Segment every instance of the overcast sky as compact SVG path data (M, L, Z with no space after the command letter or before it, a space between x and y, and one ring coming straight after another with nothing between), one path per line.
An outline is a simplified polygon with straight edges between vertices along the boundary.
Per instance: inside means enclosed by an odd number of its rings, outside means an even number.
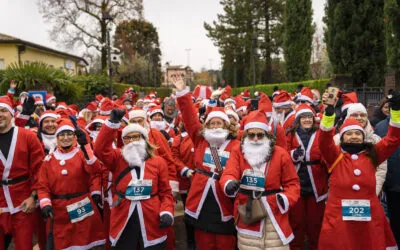
M144 0L145 18L154 24L158 30L163 55L162 60L163 66L167 61L174 65L186 65L188 60L186 49L190 49L190 64L197 72L201 67L217 69L220 67L220 56L217 49L206 35L206 31L203 27L203 22L205 21L210 23L217 18L217 13L222 13L222 9L219 4L219 0ZM15 36L22 39L37 43L57 49L62 50L55 42L51 41L47 32L50 28L49 24L45 24L39 12L36 4L36 0L0 0L0 33ZM319 30L322 25L322 19L325 0L313 0L314 18L317 23ZM79 55L79 51L67 51L67 52Z

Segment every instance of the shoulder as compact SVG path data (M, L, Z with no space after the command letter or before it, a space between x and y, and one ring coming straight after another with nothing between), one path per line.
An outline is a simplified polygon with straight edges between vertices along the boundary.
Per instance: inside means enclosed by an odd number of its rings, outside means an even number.
M279 146L275 145L274 148L273 154L272 155L272 159L280 159L282 161L287 161L292 162L289 154L287 150Z

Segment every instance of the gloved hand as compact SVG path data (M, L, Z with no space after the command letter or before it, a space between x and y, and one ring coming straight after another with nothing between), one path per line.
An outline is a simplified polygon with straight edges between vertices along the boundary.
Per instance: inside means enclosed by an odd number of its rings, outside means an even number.
M399 92L395 92L388 96L389 101L388 99L388 101L392 110L400 110L400 94Z
M235 193L238 189L240 185L240 182L237 180L232 180L234 181L230 181L225 188L225 190L226 194L230 195L234 195Z
M79 145L83 146L87 144L88 144L87 137L86 138L86 133L80 129L78 127L75 132L75 133L77 137L77 141Z
M283 199L282 196L278 195L277 194L277 199L279 203L279 205L283 208L285 208L285 204Z
M299 161L303 160L304 156L304 149L301 146L297 147L297 148L293 150L292 157L293 155L293 160L297 162L298 161Z
M193 175L194 171L190 169L188 169L184 174L184 176L188 177L186 178L191 178Z
M333 105L328 105L325 110L325 115L328 116L332 116L334 113L335 109Z
M29 97L24 101L23 106L23 108L21 114L23 115L27 115L29 116L33 114L35 110L35 101L33 97Z
M171 215L167 214L164 214L160 216L160 220L159 227L162 228L166 228L170 226L172 226L173 222L173 217L172 219Z
M95 194L91 196L93 197L92 198L98 209L102 216L103 208L102 199L100 194Z
M110 118L110 122L115 123L119 123L124 116L126 112L125 110L119 109L113 109L111 112Z
M42 211L42 215L44 218L48 218L52 216L54 216L54 212L51 205L47 205L45 206L41 209Z

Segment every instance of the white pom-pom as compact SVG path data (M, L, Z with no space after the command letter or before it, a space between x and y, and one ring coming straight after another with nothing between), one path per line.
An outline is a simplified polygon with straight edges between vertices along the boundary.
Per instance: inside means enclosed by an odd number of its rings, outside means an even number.
M241 92L241 95L244 95L244 92Z
M257 90L254 94L254 96L257 96L255 97L259 96L259 92Z

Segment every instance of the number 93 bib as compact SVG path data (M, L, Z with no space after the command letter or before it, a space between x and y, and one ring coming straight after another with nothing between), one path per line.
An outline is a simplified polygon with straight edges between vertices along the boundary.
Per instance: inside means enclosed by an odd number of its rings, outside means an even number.
M72 223L78 222L83 220L88 217L94 214L93 208L89 198L87 197L82 200L72 204L68 205L67 208L68 214Z
M265 184L265 177L263 172L255 170L250 169L246 169L243 173L241 180L240 188L253 191L261 191L261 192L265 190L264 186Z
M134 201L143 200L149 199L151 197L152 185L152 180L132 180L129 184L126 189L125 196L126 199Z

